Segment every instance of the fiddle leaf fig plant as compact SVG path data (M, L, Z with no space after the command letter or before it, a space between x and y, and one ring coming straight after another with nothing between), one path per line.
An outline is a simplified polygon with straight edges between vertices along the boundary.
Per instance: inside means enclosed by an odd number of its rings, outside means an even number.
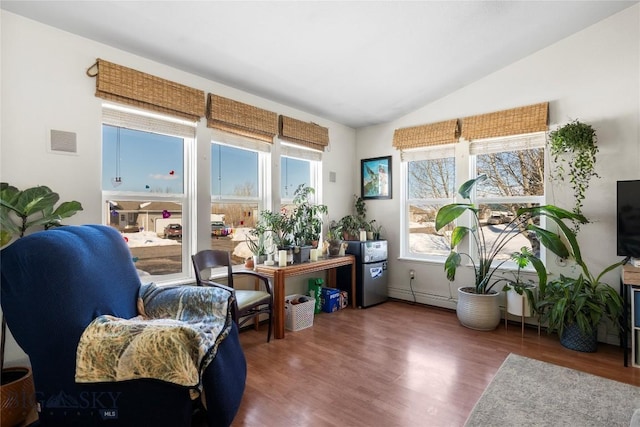
M595 171L596 157L598 152L596 131L589 125L575 120L549 133L551 157L556 165L555 172L551 173L552 178L558 182L564 182L566 176L573 190L575 201L573 212L577 214L582 214L583 201L592 177L599 177ZM574 231L579 232L580 223L574 221Z
M44 230L61 225L61 219L72 216L83 209L78 201L64 202L55 207L59 200L59 195L46 186L40 186L32 187L22 191L6 182L0 182L0 247L7 245L15 237L23 237L26 231L32 227L43 227ZM1 319L0 360L0 370L4 368L6 329L6 323L3 313Z
M72 216L83 209L81 203L76 201L64 202L56 206L60 199L59 195L46 186L40 186L32 187L22 191L8 183L2 182L0 186L0 246L4 246L16 237L23 237L26 231L33 227L43 227L44 230L61 225L61 220Z

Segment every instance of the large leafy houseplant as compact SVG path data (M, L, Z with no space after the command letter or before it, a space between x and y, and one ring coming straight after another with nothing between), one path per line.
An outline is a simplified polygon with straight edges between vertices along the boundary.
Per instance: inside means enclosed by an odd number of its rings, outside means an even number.
M569 242L575 242L575 234L565 225L564 220L586 222L586 218L580 214L573 213L558 207L551 205L518 208L512 219L499 231L492 242L487 241L479 216L480 211L476 205L471 202L471 193L477 184L487 179L486 175L481 175L462 184L458 191L461 197L470 202L449 204L440 208L436 216L436 230L438 231L453 223L466 212L471 213L472 225L456 225L451 234L451 250L445 262L444 268L448 279L453 281L464 255L472 264L475 274L474 292L478 294L486 294L492 291L493 286L503 279L497 272L509 259L498 260L498 255L504 252L505 247L517 236L532 233L542 245L561 258L567 258L570 254L561 236ZM535 268L540 285L546 281L546 272L544 266L534 254L526 258ZM555 223L562 234L560 235L536 225L534 220L540 217L545 217ZM472 248L475 248L475 256L464 252L459 252L456 248L468 235L472 240Z
M0 246L6 246L15 236L22 237L28 229L39 226L46 230L52 227L61 226L61 220L74 215L83 208L78 201L64 202L55 207L59 200L59 195L46 186L40 186L32 187L22 191L2 181L0 185Z
M599 274L595 275L591 272L582 257L579 246L575 240L570 240L571 255L582 271L576 279L562 275L557 279L540 285L538 298L535 304L536 309L541 315L541 321L546 322L549 333L557 331L561 339L561 343L570 348L582 351L595 351L597 327L603 317L608 318L614 325L619 326L619 320L623 307L623 302L620 296L612 287L601 280L604 275L622 265L625 261L620 261L606 267ZM589 350L575 348L565 341L565 333L568 328L577 328L583 336L592 338L593 348Z

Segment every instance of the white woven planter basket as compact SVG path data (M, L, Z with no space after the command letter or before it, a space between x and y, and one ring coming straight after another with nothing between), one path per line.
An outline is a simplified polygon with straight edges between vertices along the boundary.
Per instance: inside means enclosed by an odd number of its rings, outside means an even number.
M456 312L459 320L462 325L471 329L483 331L488 331L493 330L497 327L501 320L500 301L500 293L493 291L488 294L477 294L470 292L474 288L466 287L458 288L458 300Z

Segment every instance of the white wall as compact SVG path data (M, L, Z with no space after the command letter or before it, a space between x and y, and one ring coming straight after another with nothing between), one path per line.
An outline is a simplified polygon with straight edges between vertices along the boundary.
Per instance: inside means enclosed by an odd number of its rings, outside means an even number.
M593 223L583 227L578 239L591 272L598 274L605 266L617 262L615 243L615 186L618 179L640 179L640 6L636 5L455 92L391 123L357 130L357 158L393 155L393 200L367 201L368 215L384 225L391 250L390 257L390 296L412 300L409 288L408 271L413 268L417 274L413 286L419 302L453 308L457 288L464 285L464 280L473 277L470 273L462 275L453 283L447 282L442 264L419 262L399 259L400 205L400 154L391 146L394 129L501 110L546 101L550 102L550 126L551 130L575 118L590 124L597 130L599 150L596 172L602 177L593 181L586 195L583 212ZM571 192L561 188L549 188L549 202L570 209L573 205ZM604 278L617 289L619 281L619 272L614 272ZM548 266L550 270L567 274L573 271L571 267L561 269L551 260ZM462 58L459 66L465 67Z
M330 146L323 156L324 160L322 187L323 202L328 206L331 217L340 217L349 211L352 196L351 183L357 177L352 165L355 155L355 130L324 119L140 57L36 22L2 10L1 15L1 143L0 179L21 188L42 184L50 187L61 195L61 200L79 200L85 210L64 222L70 224L101 223L101 99L95 97L95 79L84 74L96 59L100 58L177 82L306 121L312 121L329 128ZM203 118L198 126L198 223L207 242L210 234L210 200L209 177L210 133ZM51 154L47 149L49 129L73 132L77 133L78 155ZM10 339L7 357L8 362L24 359L24 355ZM329 182L329 171L336 172L337 182Z
M393 199L367 201L368 217L382 224L390 245L391 297L411 299L408 287L408 269L416 270L415 288L420 302L453 308L451 297L460 283L447 283L441 264L421 263L399 259L400 166L399 155L391 146L394 129L542 102L549 100L551 128L576 118L595 126L599 139L598 171L603 178L594 182L587 194L584 211L595 222L585 227L580 239L586 258L596 271L615 261L615 182L620 179L640 178L640 86L640 6L636 5L583 31L480 80L391 123L355 130L167 66L1 11L1 102L0 179L22 188L44 183L60 193L62 200L80 200L85 210L69 220L70 224L101 223L101 157L100 100L94 96L95 80L86 76L85 71L98 57L168 79L294 117L329 127L331 147L324 155L323 197L332 218L339 218L350 212L353 194L360 193L359 158L393 155ZM199 226L208 234L209 197L208 178L208 130L202 120L198 129L199 188ZM78 137L78 155L62 155L46 152L48 129L76 132ZM572 206L566 192L555 188L553 204ZM8 361L23 359L24 355L10 340ZM329 183L329 172L336 172L337 183ZM613 273L607 277L612 284L617 283L617 276Z

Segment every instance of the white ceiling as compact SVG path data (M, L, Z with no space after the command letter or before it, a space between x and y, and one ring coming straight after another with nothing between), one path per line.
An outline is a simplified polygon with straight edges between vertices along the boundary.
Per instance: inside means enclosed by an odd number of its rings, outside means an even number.
M429 103L638 2L637 1L313 1L21 1L1 0L3 9L242 90L356 128L390 121Z

